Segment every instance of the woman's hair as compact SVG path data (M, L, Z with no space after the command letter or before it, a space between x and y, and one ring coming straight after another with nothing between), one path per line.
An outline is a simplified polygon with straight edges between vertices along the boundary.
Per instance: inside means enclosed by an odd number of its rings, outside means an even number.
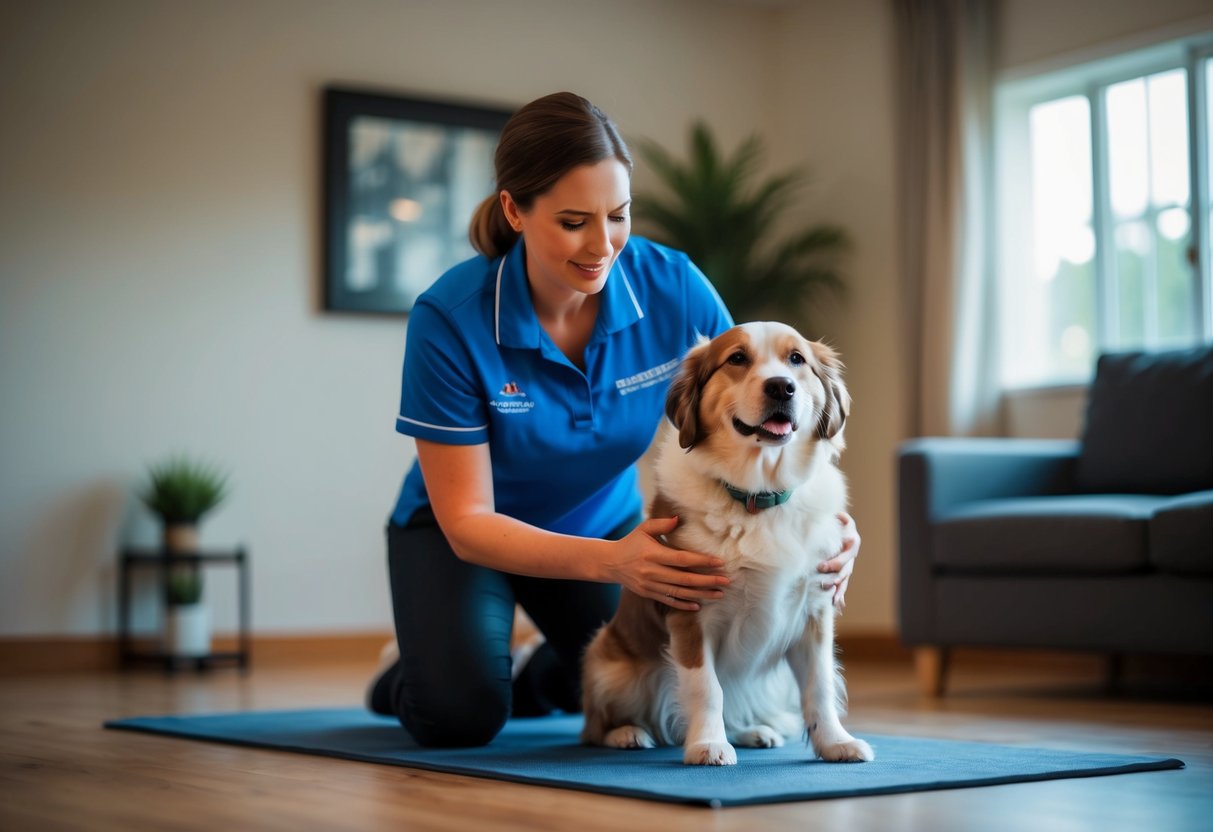
M614 158L623 163L630 173L633 167L632 158L615 125L607 115L585 98L569 92L560 92L537 99L519 109L503 128L495 154L496 189L477 208L470 223L469 237L474 249L491 258L504 255L520 236L509 224L500 203L499 193L506 190L521 210L529 210L535 198L544 194L563 176L573 168Z

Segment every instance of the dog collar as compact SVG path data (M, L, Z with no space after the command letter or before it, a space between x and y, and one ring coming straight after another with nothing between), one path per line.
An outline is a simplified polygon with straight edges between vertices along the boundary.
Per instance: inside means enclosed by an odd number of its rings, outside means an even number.
M749 513L754 514L761 510L775 507L784 504L790 499L793 489L775 492L771 491L752 493L737 488L723 481L722 484L732 498L744 504L746 509Z

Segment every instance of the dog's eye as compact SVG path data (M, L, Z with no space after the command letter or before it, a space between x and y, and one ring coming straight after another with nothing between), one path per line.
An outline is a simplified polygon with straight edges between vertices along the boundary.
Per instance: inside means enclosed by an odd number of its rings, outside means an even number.
M806 360L802 354L798 352L792 352L790 355L788 360L791 365L796 366L803 365Z
M732 365L737 366L745 365L748 361L748 357L744 351L739 350L730 355L726 362Z

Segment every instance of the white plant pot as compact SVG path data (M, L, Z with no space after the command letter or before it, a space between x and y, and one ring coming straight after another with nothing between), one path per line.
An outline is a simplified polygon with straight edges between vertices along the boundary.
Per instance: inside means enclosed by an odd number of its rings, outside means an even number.
M193 604L169 606L165 634L165 649L170 655L181 657L198 657L210 654L211 641L209 609L202 602Z

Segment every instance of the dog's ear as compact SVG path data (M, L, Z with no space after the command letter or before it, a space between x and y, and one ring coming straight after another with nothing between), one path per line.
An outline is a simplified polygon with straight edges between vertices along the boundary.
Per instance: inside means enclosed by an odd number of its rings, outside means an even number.
M680 447L689 450L705 437L700 428L698 413L702 387L710 376L708 339L703 338L684 358L679 371L668 391L666 402L666 415L678 431Z
M811 350L816 360L813 370L818 376L825 390L826 402L818 420L817 433L823 439L842 441L840 436L850 411L851 401L848 390L842 380L843 365L835 351L828 346L819 342L810 342Z

